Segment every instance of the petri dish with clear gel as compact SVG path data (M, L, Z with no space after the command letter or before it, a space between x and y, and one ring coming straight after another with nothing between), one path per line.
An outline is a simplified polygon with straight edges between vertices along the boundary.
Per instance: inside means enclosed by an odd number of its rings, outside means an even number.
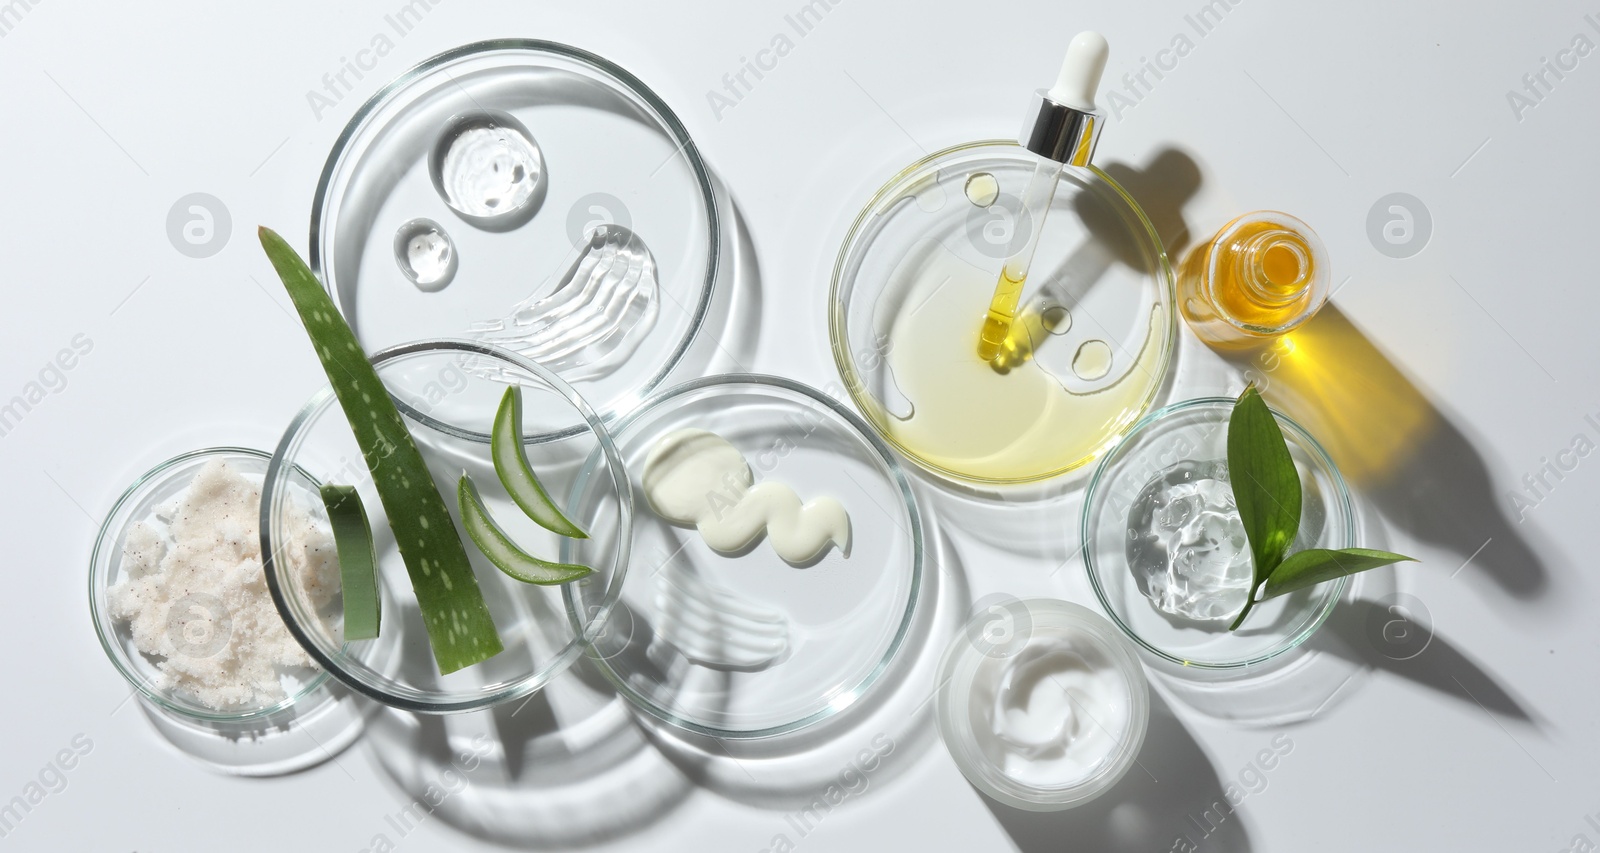
M780 377L730 374L691 381L656 394L612 432L638 508L633 527L591 536L591 546L612 549L609 535L629 535L630 568L609 620L588 651L602 673L635 708L682 731L723 739L765 738L807 729L863 701L896 660L911 627L922 581L924 550L920 512L904 472L885 445L848 409L815 389ZM649 460L662 439L685 430L711 431L743 456L752 482L711 485L706 503L727 511L761 487L782 483L810 506L831 497L849 516L847 542L796 563L779 555L769 533L736 550L714 550L696 525L672 522L655 511L645 487ZM567 505L580 526L614 513L615 496L596 457L578 476ZM571 584L564 588L570 620L581 622L606 601L600 590Z
M1116 784L1136 761L1150 720L1148 684L1134 649L1107 620L1082 606L1052 599L1004 599L978 611L948 647L940 665L936 711L941 736L962 773L980 791L1006 805L1029 811L1053 811L1075 807L1093 800Z
M312 216L309 259L368 353L424 339L461 338L496 346L555 371L609 420L651 394L686 356L710 309L719 267L721 226L710 174L682 124L665 102L631 73L598 55L552 42L510 39L465 44L427 60L389 83L357 111L333 147L319 181ZM584 428L540 421L530 410L526 433L531 441L578 436ZM436 429L460 426L439 415L424 413L419 422ZM482 377L509 382L511 372Z
M954 146L915 162L890 179L861 211L838 254L829 301L830 336L834 360L855 402L875 429L904 456L933 474L965 484L1002 485L1042 481L1082 467L1112 446L1153 404L1164 379L1176 338L1174 276L1161 242L1138 204L1106 174L1092 167L1063 169L1043 228L1005 357L991 363L978 358L978 334L1004 260L1026 241L1032 225L1019 200L1035 171L1038 158L1014 142L990 141Z

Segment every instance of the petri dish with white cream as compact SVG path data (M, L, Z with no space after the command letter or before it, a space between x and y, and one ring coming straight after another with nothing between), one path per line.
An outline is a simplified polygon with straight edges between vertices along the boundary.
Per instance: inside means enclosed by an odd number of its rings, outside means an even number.
M941 663L936 708L941 735L960 770L976 788L1003 804L1029 811L1053 811L1083 805L1113 787L1134 764L1144 740L1149 718L1148 685L1134 649L1107 620L1079 605L1051 599L1005 599L980 608L947 650Z
M722 739L772 738L815 726L863 701L893 666L910 631L921 588L924 556L921 517L908 480L886 445L854 414L823 392L780 377L741 374L700 379L657 393L619 423L613 432L638 508L632 529L594 534L592 545L609 548L612 535L627 535L628 575L608 623L588 653L602 673L634 707L679 730ZM582 527L614 510L596 459L580 472L566 508ZM564 587L570 619L584 619L602 599L580 584Z

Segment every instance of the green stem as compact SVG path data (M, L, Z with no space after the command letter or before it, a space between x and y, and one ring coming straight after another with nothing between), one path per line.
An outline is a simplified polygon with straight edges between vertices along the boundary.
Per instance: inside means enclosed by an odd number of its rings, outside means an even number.
M1256 595L1260 588L1259 584L1252 587L1250 591L1244 606L1234 621L1229 627L1229 632L1236 631L1251 610L1255 602Z

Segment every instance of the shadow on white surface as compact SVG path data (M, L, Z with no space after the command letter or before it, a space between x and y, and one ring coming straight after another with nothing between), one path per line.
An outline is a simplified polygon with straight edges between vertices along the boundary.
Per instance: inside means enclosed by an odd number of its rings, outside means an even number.
M1542 726L1536 715L1492 674L1433 630L1433 625L1422 622L1416 613L1407 609L1403 599L1387 597L1346 602L1336 609L1322 630L1343 641L1331 647L1357 664L1396 675L1508 719Z
M262 719L237 722L201 722L161 708L139 696L136 701L158 736L187 757L210 770L227 775L258 777L282 776L306 770L338 758L364 731L363 706L347 689L329 682L293 706Z
M370 727L368 755L403 796L387 814L372 818L371 840L375 846L380 834L393 845L432 817L481 840L524 849L566 849L616 841L644 830L677 807L691 792L690 781L652 748L623 703L597 677L573 677L587 662L580 661L573 670L524 702L469 714L435 717L382 708Z
M1305 426L1327 449L1354 491L1369 498L1389 522L1418 540L1452 551L1471 573L1488 577L1502 593L1529 602L1546 594L1550 581L1543 561L1504 511L1504 498L1495 488L1483 458L1461 427L1418 388L1361 329L1330 302L1308 323L1262 350L1224 355L1260 386L1267 401ZM1418 568L1458 571L1456 566Z
M825 813L844 799L861 795L908 772L927 749L939 744L932 716L935 673L942 650L964 621L970 598L964 572L949 539L931 528L928 561L913 627L895 661L870 691L853 705L822 722L789 735L757 740L721 741L673 730L652 721L648 725L652 742L693 782L729 799L760 808L793 813L803 819Z
M1172 850L1212 850L1247 853L1253 849L1246 829L1235 808L1243 789L1222 780L1201 748L1158 693L1152 693L1149 729L1136 765L1115 785L1098 798L1076 809L1054 812L1020 811L981 794L983 801L1019 850L1028 853L1055 853L1066 849L1103 853L1149 853Z

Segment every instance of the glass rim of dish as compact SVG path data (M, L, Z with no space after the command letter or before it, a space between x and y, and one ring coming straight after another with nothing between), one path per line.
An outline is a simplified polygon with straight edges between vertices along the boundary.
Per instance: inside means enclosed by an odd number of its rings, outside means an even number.
M838 417L867 443L887 472L906 509L910 528L906 533L911 545L911 576L906 605L894 635L876 665L854 685L812 713L784 724L757 729L737 729L711 726L683 718L643 694L614 670L608 659L590 653L589 660L629 705L672 727L697 735L730 740L754 740L791 734L817 724L856 704L880 679L900 653L914 625L921 593L926 554L921 510L905 472L886 443L860 416L816 387L780 376L745 372L710 375L686 381L658 391L621 420L613 430L619 436L671 399L712 387L742 384L781 389L808 398ZM575 505L594 470L587 462L575 479L567 504ZM562 589L569 617L573 619L577 606L571 588Z
M643 81L619 65L595 53L556 41L524 38L501 38L470 42L436 54L405 70L380 88L358 108L338 135L319 175L314 194L310 223L307 264L328 292L342 315L350 317L339 290L324 262L327 246L331 244L333 223L328 217L331 190L351 151L350 147L372 118L396 96L435 71L456 62L496 53L522 52L549 55L591 66L647 105L691 168L707 219L704 280L685 333L656 373L629 394L633 402L601 416L610 422L638 408L686 357L702 330L711 308L722 261L721 214L710 172L696 144L675 111ZM419 412L405 412L431 428L463 438L489 443L489 434L460 429ZM568 428L524 435L524 442L535 444L558 441L586 431L582 424Z
M271 705L239 711L212 710L176 700L150 685L148 681L134 671L121 645L113 642L109 633L114 622L101 599L110 588L107 583L111 560L121 560L121 552L116 546L133 518L121 518L122 514L152 490L168 483L174 470L191 462L212 457L246 457L270 464L272 454L259 449L223 445L192 450L167 459L140 475L124 490L101 522L91 554L88 591L91 616L100 644L113 665L136 692L163 709L203 722L238 722L262 719L288 709L323 687L330 675L324 667L298 691ZM120 519L114 531L111 526ZM314 485L316 480L306 475Z
M986 794L1013 807L1030 811L1064 810L1084 805L1110 790L1134 766L1147 735L1150 715L1150 690L1147 675L1132 644L1102 616L1084 605L1062 599L1040 596L1015 601L1027 611L1031 628L1084 631L1107 653L1119 672L1127 679L1130 726L1128 736L1118 743L1111 762L1075 784L1049 787L1023 784L971 749L975 740L971 716L960 712L961 704L969 698L972 682L985 654L971 643L970 629L990 618L984 611L976 614L957 632L942 656L937 673L936 724L962 774Z
M1094 557L1092 519L1101 482L1111 461L1129 441L1168 417L1187 411L1211 407L1231 409L1237 401L1231 397L1212 396L1188 399L1164 407L1146 415L1127 432L1117 447L1103 457L1086 487L1080 527L1081 550L1087 575L1097 600L1111 621L1141 648L1168 662L1192 669L1212 671L1237 671L1273 660L1299 647L1324 624L1340 601L1350 581L1349 575L1318 585L1329 588L1315 616L1267 651L1244 659L1223 661L1197 661L1179 656L1153 645L1120 616L1101 582L1099 564ZM1330 503L1351 526L1346 543L1335 547L1354 547L1356 517L1353 496L1339 469L1321 443L1299 423L1273 407L1272 412L1281 427L1328 472L1335 492L1335 500Z
M833 266L829 294L829 341L834 363L852 400L864 413L883 408L867 393L846 338L849 323L843 298L845 269L869 220L885 208L884 203L916 177L942 159L990 147L1009 149L1035 157L1014 139L995 138L965 142L934 151L901 168L873 193L849 227ZM1167 333L1156 376L1161 378L1152 384L1137 410L1142 414L1148 412L1165 383L1177 343L1176 276L1162 241L1142 207L1121 185L1094 165L1082 169L1106 184L1135 215L1159 263L1153 277L1159 278L1169 306L1164 322ZM977 477L936 464L879 429L874 417L866 417L874 432L917 466L933 474L964 484L1006 486L1045 482L1092 464L1129 434L1139 419L1130 417L1128 427L1112 435L1093 452L1067 466L1033 476L1001 478Z
M603 631L627 575L633 516L631 491L618 504L618 525L630 535L620 537L602 604L586 622L568 614L573 636L548 662L520 678L503 682L496 689L463 698L432 698L420 691L390 682L383 686L363 679L326 652L298 621L270 558L263 561L268 588L279 616L299 645L336 681L367 697L396 709L429 714L461 713L490 708L532 695L568 669L588 645ZM626 483L627 474L609 429L580 393L553 372L531 360L494 345L467 340L446 338L416 341L387 348L370 356L374 369L394 360L421 354L456 352L504 360L536 377L568 402L584 419L583 429L593 435L613 477ZM271 514L280 472L288 454L297 448L307 425L320 416L346 417L336 405L332 386L325 383L295 415L273 451L263 486L260 531L263 555L272 553L270 539L272 532ZM348 640L340 645L340 655L351 645ZM441 433L462 437L449 429L438 429ZM464 547L472 547L462 531ZM304 476L302 466L291 463Z

